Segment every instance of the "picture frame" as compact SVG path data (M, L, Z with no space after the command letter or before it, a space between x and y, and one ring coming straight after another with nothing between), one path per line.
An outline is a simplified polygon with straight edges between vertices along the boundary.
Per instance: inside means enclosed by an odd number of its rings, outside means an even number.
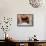
M17 26L33 26L33 14L17 14Z

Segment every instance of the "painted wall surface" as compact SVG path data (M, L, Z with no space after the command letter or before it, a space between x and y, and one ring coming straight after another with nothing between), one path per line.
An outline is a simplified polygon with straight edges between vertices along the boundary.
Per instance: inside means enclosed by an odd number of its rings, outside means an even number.
M45 16L46 16L46 9L44 5L43 7L39 7L39 8L34 8L30 5L28 0L0 0L0 19L2 19L1 17L7 16L6 17L12 17L14 19L12 20L12 25L9 31L7 32L10 33L12 35L12 37L14 37L16 40L28 40L29 39L29 37L32 37L35 34L37 35L37 39L39 39L39 40L44 40L45 39L46 40L45 36L46 37L46 33L45 33L46 32L46 28L45 28L46 27L45 24L46 24L45 21L46 21L45 19ZM17 14L33 14L33 26L28 26L28 27L19 27L17 26ZM0 39L4 39L4 36L3 35L4 35L3 31L1 31L1 29L0 29ZM3 33L3 34L2 33ZM2 36L3 36L3 37Z

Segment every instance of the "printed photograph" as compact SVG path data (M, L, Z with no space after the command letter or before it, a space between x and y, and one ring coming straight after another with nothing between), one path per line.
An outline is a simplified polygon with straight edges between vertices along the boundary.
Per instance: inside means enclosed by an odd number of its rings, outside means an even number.
M17 25L20 26L33 26L33 14L17 14Z

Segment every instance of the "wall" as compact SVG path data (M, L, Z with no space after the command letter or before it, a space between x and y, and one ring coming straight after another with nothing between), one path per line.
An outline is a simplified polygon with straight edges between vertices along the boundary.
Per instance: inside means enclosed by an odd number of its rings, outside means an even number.
M42 40L46 39L45 38L45 33L46 35L45 30L46 30L45 25L45 18L46 12L45 14L46 10L45 6L38 8L34 8L30 5L28 0L0 0L0 17L6 16L7 17L12 17L13 19L12 25L10 31L7 32L9 33L18 40L26 40L30 38L28 37L32 37L35 33L37 35L37 39ZM33 14L34 19L33 17L34 24L33 22L34 25L29 27L18 27L17 24L17 14L24 14L22 13L29 14ZM4 35L3 31L0 31L0 35L2 35L2 32ZM4 39L4 37L0 36L0 39Z

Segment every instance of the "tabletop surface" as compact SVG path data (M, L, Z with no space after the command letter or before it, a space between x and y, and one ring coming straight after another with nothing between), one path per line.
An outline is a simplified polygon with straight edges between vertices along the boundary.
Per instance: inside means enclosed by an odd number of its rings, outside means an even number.
M36 41L31 40L33 41L25 40L13 40L13 42L37 42L41 43L39 42L43 43L41 42L46 43L46 40L42 40Z
M30 40L10 40L8 41L15 42L26 42L24 43L29 42L35 42L33 43L37 42L41 43L40 42L42 43L46 43L46 40L36 40L38 41ZM0 40L0 42L6 41L4 40Z

